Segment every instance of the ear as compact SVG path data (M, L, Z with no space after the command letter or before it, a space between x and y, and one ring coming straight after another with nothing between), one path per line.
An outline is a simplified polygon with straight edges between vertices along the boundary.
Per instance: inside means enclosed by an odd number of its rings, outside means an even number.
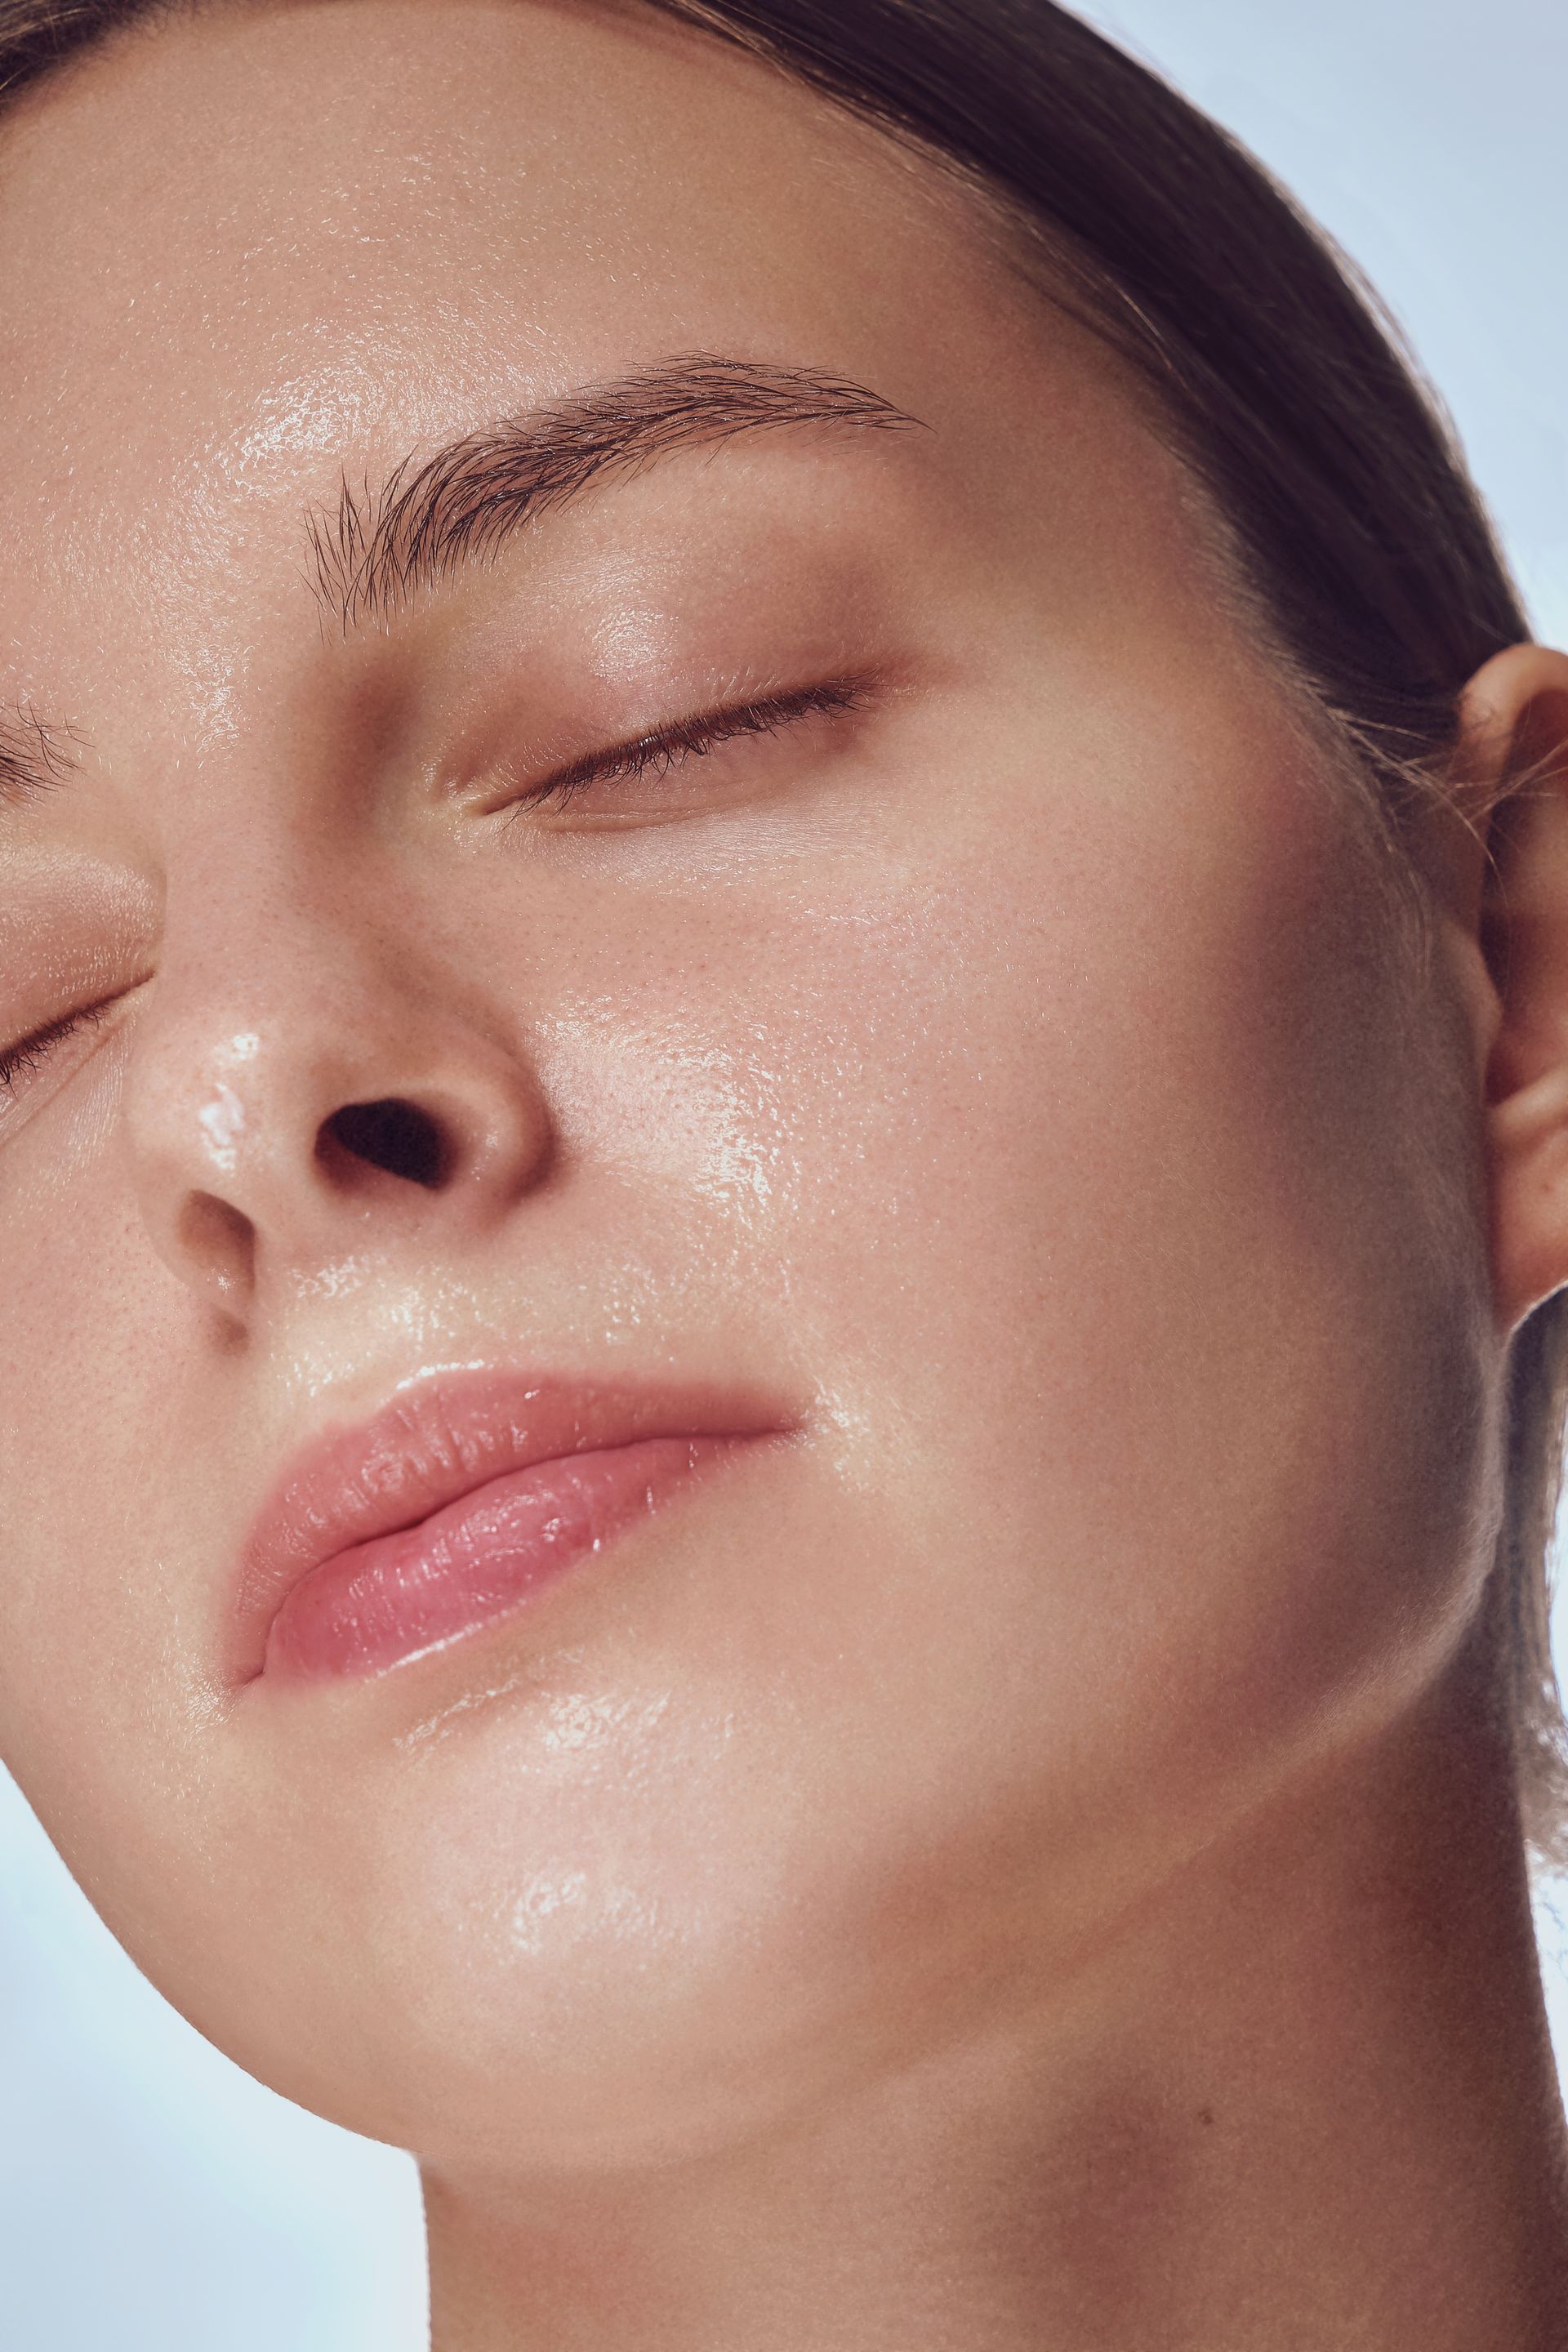
M1496 994L1495 1027L1486 1070L1486 1126L1490 1173L1492 1269L1499 1325L1509 1334L1547 1297L1568 1283L1568 656L1523 644L1495 656L1473 679L1461 702L1460 772L1478 805L1487 811L1485 859L1475 907L1476 938Z

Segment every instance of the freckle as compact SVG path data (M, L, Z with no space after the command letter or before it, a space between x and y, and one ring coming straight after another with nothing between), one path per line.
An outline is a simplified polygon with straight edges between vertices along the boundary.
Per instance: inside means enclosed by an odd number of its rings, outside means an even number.
M1205 2106L1198 2111L1198 2119L1201 2125L1205 2127L1212 2127L1215 2122L1215 2114L1211 2108Z

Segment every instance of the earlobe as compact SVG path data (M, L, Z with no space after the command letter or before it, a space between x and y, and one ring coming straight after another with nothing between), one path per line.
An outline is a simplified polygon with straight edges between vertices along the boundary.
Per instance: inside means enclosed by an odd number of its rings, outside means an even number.
M1524 644L1495 656L1473 679L1462 701L1459 764L1466 789L1486 811L1486 857L1476 916L1478 940L1498 1000L1498 1019L1487 1066L1484 1109L1489 1159L1494 1293L1500 1326L1510 1333L1551 1293L1568 1284L1568 656Z

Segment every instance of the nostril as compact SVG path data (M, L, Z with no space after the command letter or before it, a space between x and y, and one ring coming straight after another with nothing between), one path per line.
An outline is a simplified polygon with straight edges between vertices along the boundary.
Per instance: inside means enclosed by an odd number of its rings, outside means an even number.
M179 1216L178 1239L186 1255L204 1269L223 1298L232 1301L250 1288L254 1279L256 1233L249 1218L228 1202L205 1192L193 1193L184 1203Z
M426 1188L438 1187L447 1171L449 1154L441 1129L433 1116L404 1098L386 1098L345 1106L323 1122L317 1142L317 1159L330 1162L337 1152L346 1152L355 1160Z

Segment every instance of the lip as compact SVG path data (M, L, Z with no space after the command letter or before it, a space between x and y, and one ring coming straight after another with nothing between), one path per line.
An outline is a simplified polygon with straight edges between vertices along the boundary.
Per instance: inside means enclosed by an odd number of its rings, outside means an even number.
M799 1421L749 1391L710 1384L660 1387L545 1378L488 1370L447 1374L409 1386L361 1424L326 1429L294 1455L254 1518L240 1549L231 1664L235 1683L363 1678L506 1616L748 1443L793 1433Z

